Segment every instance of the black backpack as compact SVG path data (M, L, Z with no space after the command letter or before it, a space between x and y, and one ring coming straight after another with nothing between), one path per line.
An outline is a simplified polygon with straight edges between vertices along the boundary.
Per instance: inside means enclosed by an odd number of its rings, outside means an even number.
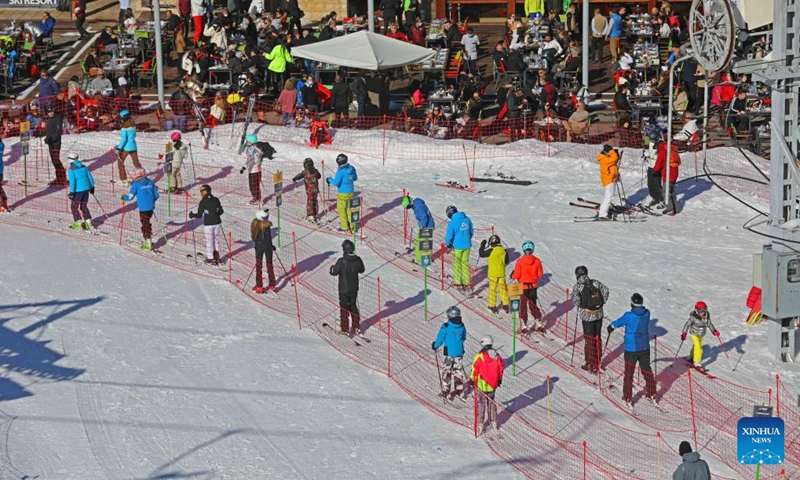
M595 311L601 309L604 304L604 300L601 289L594 285L594 281L592 280L584 284L580 296L580 309Z

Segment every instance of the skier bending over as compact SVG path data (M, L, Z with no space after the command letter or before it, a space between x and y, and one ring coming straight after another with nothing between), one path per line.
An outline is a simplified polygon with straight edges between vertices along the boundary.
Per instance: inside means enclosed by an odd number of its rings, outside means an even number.
M224 211L218 198L211 193L211 186L203 184L200 188L200 192L202 198L198 206L198 213L189 212L189 217L193 219L202 217L204 222L204 229L206 245L206 259L203 263L217 265L220 263L219 244L219 236L222 230L221 217Z
M402 198L401 204L404 209L413 209L413 212L418 224L419 229L426 228L435 229L435 221L424 201L420 198L416 198L412 199L409 194ZM421 263L421 253L419 244L420 240L420 233L418 229L415 241L415 257L416 263Z
M141 248L146 251L152 251L153 246L151 241L152 233L151 219L154 214L155 204L159 197L158 190L154 182L146 177L146 171L142 168L138 168L134 173L132 182L129 194L120 196L123 201L132 201L135 197L137 201L143 241Z
M713 335L719 337L720 334L711 321L706 302L698 301L695 306L683 328L681 335L681 340L685 342L688 332L692 340L693 346L690 352L690 360L695 368L702 371L706 370L701 364L703 355L702 344L702 340L709 328Z
M528 310L529 308L534 319L533 330L537 330L542 328L541 324L542 314L538 306L538 282L543 274L543 270L541 260L533 254L535 247L535 243L529 240L523 243L522 247L523 255L517 260L514 270L511 275L511 279L515 280L522 285L522 295L520 299L520 318L522 323L521 332L526 334L528 330Z
M268 288L270 292L274 292L276 283L273 262L273 253L276 249L272 241L271 228L272 224L269 220L269 214L268 210L256 211L255 217L252 221L250 227L251 237L255 244L255 257L256 262L255 267L255 285L252 290L257 293L266 293L263 286L262 261L266 256L268 280L269 281Z
M321 176L320 172L315 167L312 158L306 158L303 163L303 171L293 177L294 183L303 179L306 193L306 215L312 222L316 223L318 212L318 198L320 193L319 186L319 180Z
M330 269L330 274L338 277L338 288L340 308L340 329L339 334L352 336L361 334L360 325L360 316L357 301L359 286L359 274L366 272L362 259L355 254L355 246L351 240L347 239L342 242L343 255ZM352 318L352 327L348 325L348 317Z
M73 216L73 223L70 228L78 230L82 229L89 230L93 227L91 221L92 217L88 207L88 203L90 194L94 194L95 186L94 178L87 168L80 162L79 157L76 153L70 153L68 157L69 167L67 174L69 186L69 192L68 196L71 201L71 212Z
M481 350L473 359L471 379L477 389L478 403L477 422L481 434L486 433L486 418L487 410L491 429L497 429L497 405L494 400L496 390L501 386L504 372L504 364L502 359L492 347L493 343L493 338L487 335L481 339Z
M441 379L442 387L441 396L451 399L459 393L465 399L467 392L465 385L467 379L463 364L464 344L466 337L466 329L463 324L460 309L452 305L446 312L447 322L443 323L439 331L436 340L430 345L434 351L443 346L444 364L444 374Z
M499 289L502 308L505 313L509 313L509 301L507 287L505 279L505 271L506 267L509 262L509 258L505 249L502 245L501 240L498 235L491 235L488 241L489 248L487 248L487 241L483 240L480 245L479 254L479 258L487 258L488 270L487 276L489 282L488 307L491 312L497 314L501 308L497 306L497 290Z

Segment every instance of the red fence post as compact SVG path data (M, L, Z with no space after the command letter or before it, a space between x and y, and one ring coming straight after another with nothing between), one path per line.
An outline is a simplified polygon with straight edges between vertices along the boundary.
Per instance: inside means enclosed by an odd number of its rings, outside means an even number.
M380 277L377 277L377 301L378 305L377 306L378 310L377 311L378 322L380 325L381 321L381 312L382 308L381 297L381 282Z
M445 273L445 248L444 243L441 243L441 277L441 290L444 291L445 287L445 281L444 283Z
M292 239L294 255L295 265L298 265L297 249L296 236L295 232L294 231L290 234L292 235Z
M569 293L569 289L568 286L565 290L566 294L566 299L565 308L566 312L565 333L565 341L569 340L568 332L569 334L569 311L570 313L569 305L569 301L570 297Z
M586 479L586 475L587 455L587 442L583 440L583 479L585 480Z
M687 371L688 379L689 383L690 403L691 413L693 428L693 436L694 444L698 446L697 439L697 432L695 415L694 402L693 390L692 385L693 384L692 380L691 369Z
M779 374L776 374L776 417L780 418L780 378Z
M229 279L229 283L232 283L232 273L233 255L231 250L232 240L232 233L228 231L228 252L229 256L228 267Z
M768 406L772 406L772 389L770 388L767 393L768 393Z
M299 299L297 286L298 280L297 269L296 265L292 265L290 268L294 275L293 274L294 281L291 283L294 288L295 299L296 305L296 309L298 321L298 326L301 331L302 329L301 320L301 316L299 304Z
M389 317L387 320L387 376L391 379L391 320Z
M119 229L119 245L122 246L123 228L123 224L126 213L125 204L124 200L122 203L122 212Z
M473 432L476 439L478 436L478 397L481 393L480 389L475 389L473 393L474 401L473 414L474 418L473 425Z

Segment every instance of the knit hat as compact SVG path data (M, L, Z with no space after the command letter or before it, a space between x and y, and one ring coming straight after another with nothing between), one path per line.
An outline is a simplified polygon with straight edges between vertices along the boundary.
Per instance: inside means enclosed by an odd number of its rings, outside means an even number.
M687 453L691 453L693 451L691 445L688 441L682 441L679 446L679 447L678 451L681 456Z
M634 293L631 297L631 305L636 306L642 306L643 304L643 299L642 295L638 293Z
M608 153L613 150L613 147L607 144L606 143L603 147L603 151L604 153Z
M79 160L79 158L78 154L74 153L70 153L68 156L68 163L71 164Z
M265 221L269 219L269 212L264 210L260 210L255 213L256 220L257 219L263 221Z

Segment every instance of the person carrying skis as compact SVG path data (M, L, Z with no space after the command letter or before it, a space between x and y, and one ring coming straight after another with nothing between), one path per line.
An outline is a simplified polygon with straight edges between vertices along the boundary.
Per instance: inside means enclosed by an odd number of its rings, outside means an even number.
M47 114L44 141L48 148L52 164L54 168L56 178L48 183L48 187L61 187L68 184L65 170L60 159L61 142L63 123L63 115L56 112L56 106L51 104L46 107Z
M124 201L132 201L135 197L137 201L143 241L141 248L146 251L152 251L153 246L151 241L152 233L151 217L154 215L155 204L159 197L158 189L153 181L147 178L144 168L137 168L134 173L129 193L120 197Z
M70 153L68 157L69 165L68 175L69 192L68 196L71 201L71 210L73 217L73 223L69 228L77 230L83 229L88 230L92 229L91 221L92 217L88 207L89 196L94 194L95 186L95 182L93 177L89 170L80 162L78 154L74 153Z
M695 304L694 310L690 313L689 318L683 327L681 335L682 342L686 340L687 332L691 337L693 346L690 352L690 360L695 368L704 372L707 370L701 365L703 355L702 344L702 340L709 328L714 336L719 337L720 333L715 327L711 321L706 302L700 301Z
M336 176L326 178L327 183L337 188L337 210L340 222L339 233L352 232L351 223L351 215L349 203L354 194L354 182L358 180L357 170L349 164L347 155L342 153L337 156L336 161L338 167Z
M224 213L220 200L212 194L210 185L205 184L200 187L201 200L198 206L198 212L189 211L189 218L203 218L206 247L206 258L204 263L208 264L217 265L220 263L219 244L219 236L222 230L222 226L221 217Z
M171 193L180 194L184 193L182 177L181 171L182 165L188 155L188 147L182 142L182 138L180 132L174 132L171 136L171 141L173 142L172 151L173 155L171 160L166 168L167 173L171 190Z
M255 244L255 257L256 262L255 267L255 285L252 290L256 293L266 293L263 284L262 261L266 256L266 261L268 280L268 291L274 292L276 284L273 262L273 253L276 249L272 241L271 227L272 225L269 219L269 211L266 209L257 211L250 227L251 237Z
M497 388L501 387L504 370L504 364L502 359L493 348L493 338L488 335L481 339L481 351L474 356L472 367L471 381L480 392L475 392L478 397L478 402L477 420L480 434L487 432L486 421L487 412L491 429L497 429L497 406L494 399Z
M338 276L338 287L340 310L340 334L353 336L361 334L360 325L360 316L357 301L359 286L359 274L365 273L365 267L362 259L355 254L355 245L351 240L347 239L342 242L343 256L330 268L329 273L333 276ZM348 318L352 319L352 325L348 328Z
M469 260L471 247L471 243L474 232L473 224L469 218L463 212L459 212L456 207L451 205L447 207L446 212L449 221L445 237L445 247L452 252L453 258L453 284L458 291L466 292L470 289L471 279L471 273Z
M401 204L404 209L412 209L419 228L415 240L415 257L416 263L421 263L421 253L419 244L420 240L420 234L419 229L426 228L435 229L435 220L424 201L420 198L413 198L407 195L402 199Z
M4 157L5 144L0 135L0 213L10 211L8 204L7 196L3 188L3 180L4 164L3 155Z
M444 364L444 374L441 379L442 387L441 396L447 397L451 400L457 395L464 397L466 393L465 384L467 380L463 364L464 346L467 333L462 321L461 312L457 306L451 306L446 312L447 320L440 328L436 340L432 342L431 346L434 351L443 346Z
M663 142L658 146L657 160L653 170L657 173L660 174L662 185L666 183L667 179L667 161L669 161L669 192L665 192L667 199L667 203L662 213L668 215L673 215L677 214L677 201L675 193L675 184L677 180L681 161L677 146L673 142L668 156L667 151L667 143Z
M611 220L611 215L609 211L613 198L617 191L617 183L619 180L619 172L618 165L620 158L619 154L610 145L605 144L602 152L598 154L596 159L600 166L600 172L601 182L604 188L604 195L596 218L601 221Z
M120 112L121 130L120 128L121 138L119 143L114 149L118 162L118 168L120 180L123 185L127 185L127 173L124 164L125 159L130 156L132 160L134 168L137 170L142 169L138 156L136 140L136 126L135 121L128 110L124 110Z
M631 309L609 325L607 329L609 335L617 328L624 327L624 357L625 365L623 385L623 400L629 409L633 410L632 395L633 375L638 362L645 380L646 388L645 396L653 405L657 406L656 393L656 384L650 363L649 327L650 319L650 312L643 304L643 297L638 293L634 293L631 297Z
M491 235L488 241L488 248L487 245L487 240L482 240L479 249L479 258L487 258L488 269L487 274L489 284L488 303L488 307L491 312L495 314L499 312L500 308L497 304L497 290L499 290L502 308L505 313L509 313L509 300L505 276L505 272L506 266L509 262L509 258L505 249L502 245L501 240L498 235Z
M522 285L522 294L520 300L520 317L522 324L521 333L525 333L529 330L528 323L528 310L529 308L534 319L533 330L538 330L542 328L541 324L542 314L538 306L538 283L543 274L543 270L541 260L533 254L535 247L535 243L529 240L523 243L522 248L523 255L519 258L515 264L514 270L511 275L511 279L515 280Z
M593 374L597 373L601 363L602 355L602 346L601 337L604 314L603 307L609 297L609 290L602 282L589 278L586 266L579 266L575 269L576 283L572 288L571 299L577 310L577 314L582 323L584 338L584 347L585 363L581 368Z
M688 441L682 441L679 446L678 453L682 458L682 462L676 469L672 477L673 480L711 480L712 476L708 465L705 461L701 459L699 453L693 451L691 445Z
M312 158L306 158L303 163L303 171L292 178L294 182L302 180L304 181L306 196L306 215L312 222L316 223L319 208L318 203L318 198L320 193L319 186L319 180L321 176L320 172L315 167Z
M246 164L240 168L240 174L244 173L246 169L249 169L249 175L248 179L251 196L250 205L257 205L261 203L261 169L264 156L272 161L275 150L268 142L259 142L256 134L248 134L246 137L246 146L245 150L246 160Z

